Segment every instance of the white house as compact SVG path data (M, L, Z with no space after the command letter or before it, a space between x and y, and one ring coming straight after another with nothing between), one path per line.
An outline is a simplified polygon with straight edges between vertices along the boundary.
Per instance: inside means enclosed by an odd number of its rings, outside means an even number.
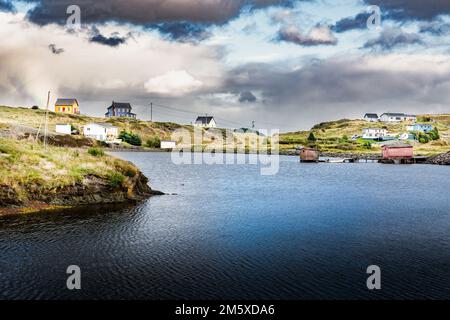
M175 149L176 147L176 141L161 141L160 148L163 149Z
M414 123L417 119L418 118L414 115L409 115L402 113L384 113L380 116L379 120L382 122L385 122L396 123L404 121L414 121Z
M365 120L369 122L378 122L379 120L378 115L374 113L366 113L364 116L364 120Z
M57 133L71 135L72 133L72 128L70 124L57 124L55 128L55 132Z
M362 138L365 139L376 139L384 137L387 135L387 131L386 129L378 128L364 128L363 131Z
M411 132L415 131L424 132L422 133L427 133L431 132L434 128L432 125L428 124L417 124L416 122L416 124L408 126L407 125L407 130Z
M195 127L204 128L216 128L217 126L217 124L214 118L214 117L207 116L201 117L203 116L199 116L195 122L194 125Z
M118 128L108 123L90 123L84 126L84 136L98 140L103 141L113 141L118 139L119 133Z

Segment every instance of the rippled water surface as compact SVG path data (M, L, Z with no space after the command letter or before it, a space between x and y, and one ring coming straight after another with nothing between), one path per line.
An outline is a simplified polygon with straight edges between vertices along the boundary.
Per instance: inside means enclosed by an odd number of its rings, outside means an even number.
M299 164L296 157L282 157L280 172L277 176L261 176L258 166L242 166L173 165L167 153L119 153L119 157L133 161L149 177L152 187L174 195L151 198L135 207L86 208L55 213L0 218L0 299L83 299L87 298L156 299L192 298L197 299L295 299L450 298L450 167L419 165L405 166L370 164ZM370 293L366 287L366 267L373 264L380 265L382 272L382 291ZM66 290L66 268L70 265L80 265L82 272L82 290L74 292Z

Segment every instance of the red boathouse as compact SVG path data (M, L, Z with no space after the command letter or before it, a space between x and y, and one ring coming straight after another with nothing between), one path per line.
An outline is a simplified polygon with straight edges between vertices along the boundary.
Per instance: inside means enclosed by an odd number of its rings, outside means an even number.
M383 145L382 148L382 155L383 159L387 160L390 159L411 159L414 157L413 150L413 146L406 144L393 144L389 145Z

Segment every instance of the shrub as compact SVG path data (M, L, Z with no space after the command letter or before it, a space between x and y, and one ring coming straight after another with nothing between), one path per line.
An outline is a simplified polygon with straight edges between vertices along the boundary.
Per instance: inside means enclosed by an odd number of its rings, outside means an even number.
M372 147L372 143L370 141L366 141L363 143L363 147L367 149L371 149Z
M124 130L120 133L119 138L128 143L135 146L140 146L142 145L142 141L141 137L137 134L132 134L134 133L130 132Z
M88 153L93 156L96 157L100 157L104 156L104 152L103 150L99 148L92 147L88 149Z
M154 136L147 140L146 145L147 147L152 148L160 148L161 141L159 137L158 136Z
M439 140L440 138L439 132L437 128L436 127L431 131L429 132L429 136L431 139L432 140Z
M428 133L418 132L414 132L414 135L417 140L421 143L427 143L431 141L439 140L440 138L440 136L437 128L434 128L434 129L427 134Z
M114 172L113 172L108 175L108 181L110 186L114 188L118 188L118 187L122 186L123 183L125 179L124 175L120 174L122 173Z
M308 141L313 142L317 141L316 137L315 137L313 132L310 132L309 136L308 137Z
M349 139L347 135L343 135L343 136L340 140L339 138L339 143L344 144L348 143L349 141Z
M39 107L35 105L36 106L32 106L31 109L34 110L39 110Z

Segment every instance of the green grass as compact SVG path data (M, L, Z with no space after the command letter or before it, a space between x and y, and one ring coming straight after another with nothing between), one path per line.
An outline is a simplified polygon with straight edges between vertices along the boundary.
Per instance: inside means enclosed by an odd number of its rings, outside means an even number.
M128 179L132 178L138 173L138 169L130 163L107 155L98 156L97 151L94 156L88 150L53 147L44 148L42 144L12 139L0 138L0 186L8 186L15 190L20 200L26 201L31 194L49 194L56 193L60 189L80 183L89 175L106 180L111 186L116 187L126 184Z
M93 156L96 157L103 157L105 154L103 150L104 149L92 147L88 149L88 153Z

